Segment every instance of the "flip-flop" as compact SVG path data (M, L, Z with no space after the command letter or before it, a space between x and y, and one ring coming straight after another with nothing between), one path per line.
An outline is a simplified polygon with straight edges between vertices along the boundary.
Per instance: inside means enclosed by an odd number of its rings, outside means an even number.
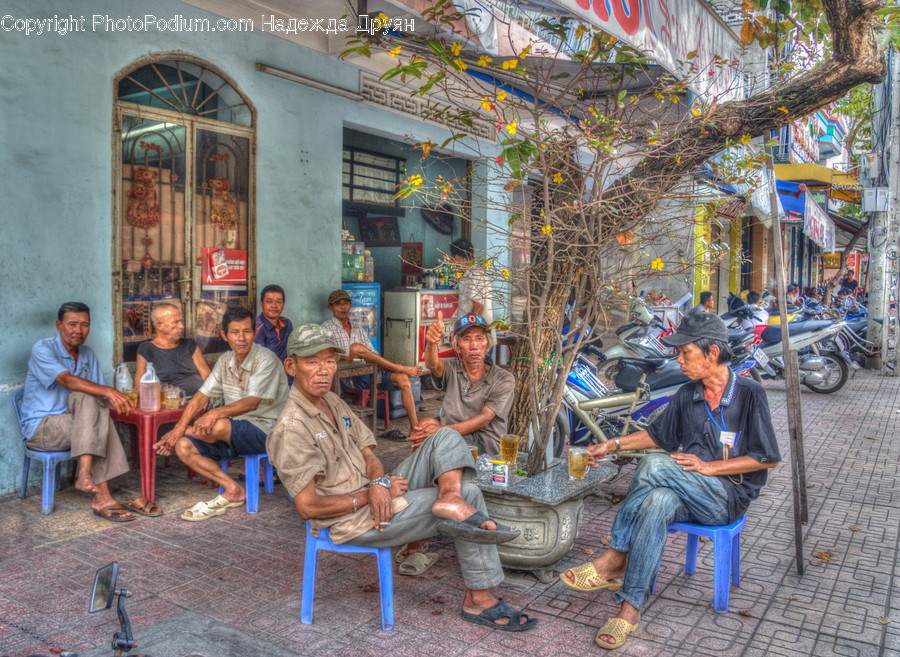
M216 498L208 502L199 502L191 508L182 513L180 517L185 521L194 522L203 521L216 516L224 514L229 508L238 507L243 505L245 501L235 502L230 502L219 494Z
M397 571L399 574L409 576L419 576L424 574L438 560L439 555L435 553L430 553L416 552L411 554L398 566Z
M570 588L575 590L584 592L602 590L606 590L615 591L621 588L623 583L605 579L598 574L592 562L587 563L568 569L559 575L559 579ZM574 581L566 576L566 572L571 572L574 577Z
M498 603L476 615L462 611L461 615L464 620L477 624L487 626L500 631L515 632L529 630L538 623L538 618L529 618L521 612L511 607L501 598ZM508 619L508 624L500 624L495 621L504 618ZM523 618L528 619L522 623Z
M620 618L610 618L598 631L595 638L595 644L600 647L608 650L612 650L621 647L631 633L638 629L639 623L632 625L625 620ZM599 638L603 635L613 636L615 642L607 642Z
M463 521L443 520L437 524L436 528L439 533L452 538L456 538L479 544L501 544L513 540L520 535L520 531L511 529L494 521L497 526L496 530L482 529L480 525L491 519L481 511L477 511Z
M149 501L145 498L141 497L131 501L120 502L120 505L132 512L141 515L151 517L158 517L163 515L162 510L152 502Z
M390 431L381 433L379 437L389 440L393 441L400 442L406 441L407 437L399 429L395 429Z
M120 504L115 504L100 510L92 509L94 515L109 521L117 523L129 522L135 520L137 516L131 515L125 516L124 513L130 512Z

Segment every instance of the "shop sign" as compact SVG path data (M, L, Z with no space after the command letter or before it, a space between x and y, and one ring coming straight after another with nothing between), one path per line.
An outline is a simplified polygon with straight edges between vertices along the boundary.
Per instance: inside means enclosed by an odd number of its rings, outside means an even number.
M840 253L823 253L823 264L824 268L829 269L835 269L839 268L841 255Z
M835 248L836 231L833 223L828 217L826 213L815 201L811 194L807 193L806 196L804 226L803 231L810 239L821 247L827 252L832 252Z
M606 0L551 0L552 3L645 53L671 72L683 74L694 91L708 100L716 99L720 101L738 98L744 90L740 82L738 66L722 62L743 62L743 49L737 38L706 3L696 0L668 0L657 2L642 0L617 0L611 3Z
M856 271L857 267L857 253L853 252L848 255L846 260L848 268Z
M202 263L202 290L230 290L245 291L247 286L247 251L238 249L203 248Z
M819 159L819 147L817 138L812 135L817 132L816 127L811 124L815 119L810 117L791 123L791 144L790 161L794 163L816 163Z

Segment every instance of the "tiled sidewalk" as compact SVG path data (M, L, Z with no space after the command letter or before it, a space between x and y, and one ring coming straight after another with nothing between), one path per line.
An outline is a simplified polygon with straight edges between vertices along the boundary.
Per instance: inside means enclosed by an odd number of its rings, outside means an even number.
M610 593L579 594L559 584L543 585L524 575L512 575L500 593L511 603L542 619L536 631L510 635L463 622L458 613L463 588L451 543L438 540L432 549L442 557L423 578L395 577L396 629L381 632L375 565L370 556L321 554L314 626L299 624L304 526L278 485L274 496L262 496L259 515L251 516L239 509L203 523L185 523L177 517L183 508L214 495L212 489L185 478L182 465L160 470L158 490L165 515L115 527L89 514L87 498L65 487L58 495L55 514L41 516L39 490L23 502L13 495L0 500L0 656L17 657L58 647L100 656L117 626L114 612L89 616L85 610L94 569L116 558L120 563L120 583L134 592L128 603L137 640L165 630L166 652L151 640L136 651L165 656L185 654L198 618L210 621L204 631L236 632L272 654L406 656L535 654L544 657L602 653L592 644L596 630L615 610ZM797 576L794 554L790 470L788 462L773 471L762 497L752 505L742 537L742 587L732 590L729 614L712 612L711 545L702 544L697 574L684 576L684 536L670 537L657 589L637 631L616 656L879 656L900 657L900 584L897 560L900 497L897 480L900 445L893 439L900 415L900 380L861 371L837 395L823 396L802 389L810 521L804 528L806 575ZM616 511L611 501L591 497L586 504L580 538L560 567L578 564L600 549ZM784 384L768 383L767 388L783 452L788 454ZM381 441L385 462L394 464L407 453L405 445ZM208 657L266 654L244 647L203 653ZM139 480L134 472L125 479L121 498L135 497ZM607 492L622 495L633 468L627 467Z

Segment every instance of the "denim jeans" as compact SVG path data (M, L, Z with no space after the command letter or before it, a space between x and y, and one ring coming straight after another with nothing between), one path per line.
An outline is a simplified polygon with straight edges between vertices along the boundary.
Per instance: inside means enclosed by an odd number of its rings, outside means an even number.
M727 495L721 480L714 476L706 476L696 472L685 472L669 455L654 453L643 457L635 473L612 527L610 547L618 551L628 553L625 578L622 588L613 595L617 603L628 602L640 611L644 608L658 570L666 539L668 525L675 522L692 522L711 526L728 524Z

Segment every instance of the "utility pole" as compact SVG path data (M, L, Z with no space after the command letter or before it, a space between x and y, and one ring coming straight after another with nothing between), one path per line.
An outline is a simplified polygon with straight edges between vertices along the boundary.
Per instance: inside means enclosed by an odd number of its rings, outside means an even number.
M895 301L893 313L890 309L890 300L886 301L884 328L882 332L882 374L886 374L888 361L893 363L891 372L894 376L900 374L900 345L898 345L898 332L900 332L900 53L892 49L893 66L891 130L889 176L889 202L887 216L887 236L885 252L885 289L891 292ZM892 359L888 352L893 347Z

